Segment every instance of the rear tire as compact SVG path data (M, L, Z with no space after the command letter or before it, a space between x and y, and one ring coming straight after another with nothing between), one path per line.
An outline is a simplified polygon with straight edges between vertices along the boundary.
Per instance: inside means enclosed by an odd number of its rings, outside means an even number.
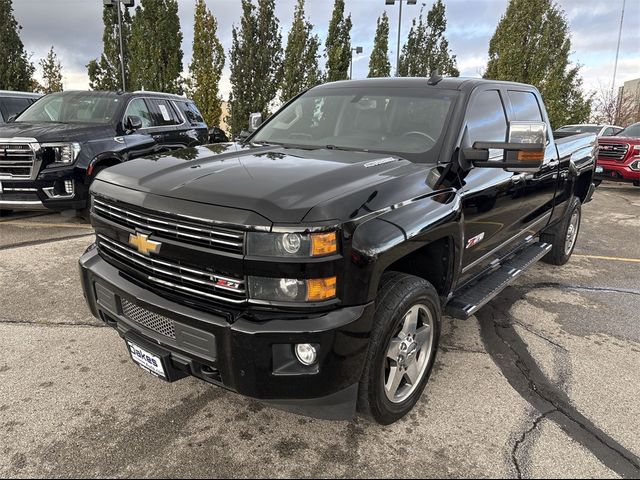
M438 294L430 283L418 277L398 272L388 272L383 275L377 297L374 321L365 368L359 386L358 411L363 415L382 425L391 424L406 415L417 403L427 383L433 368L439 341L441 321L441 309Z
M547 263L559 266L567 263L573 252L578 237L581 221L581 202L579 198L574 196L571 201L568 209L563 220L551 231L546 233L541 236L541 241L552 244L552 250L541 260Z
M634 181L633 184L634 186L639 187L640 187L640 181Z
M14 211L12 210L4 209L0 209L0 217L5 217L9 215Z

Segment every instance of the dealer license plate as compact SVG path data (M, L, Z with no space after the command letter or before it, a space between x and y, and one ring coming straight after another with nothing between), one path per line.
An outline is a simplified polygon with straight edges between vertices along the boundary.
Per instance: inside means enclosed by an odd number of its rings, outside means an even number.
M128 340L127 342L132 359L141 367L148 372L156 376L166 379L166 373L165 373L161 358L147 351Z

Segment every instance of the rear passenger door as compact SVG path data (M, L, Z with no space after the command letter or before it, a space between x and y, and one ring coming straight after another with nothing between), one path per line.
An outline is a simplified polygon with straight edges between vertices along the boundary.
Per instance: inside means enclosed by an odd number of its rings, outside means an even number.
M196 144L204 144L209 143L209 129L201 113L193 101L187 99L183 100L174 100L173 103L186 122L181 127L181 135L187 138L191 145Z
M191 142L186 134L186 122L171 100L163 98L158 98L154 97L146 99L148 105L155 125L160 129L162 136L161 144L164 150L176 150L190 146Z

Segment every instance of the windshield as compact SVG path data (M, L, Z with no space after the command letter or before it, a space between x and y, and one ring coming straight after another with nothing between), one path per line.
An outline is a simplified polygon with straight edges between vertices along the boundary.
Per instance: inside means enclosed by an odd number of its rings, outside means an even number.
M374 87L370 88L356 87L324 88L310 91L290 104L272 119L252 138L252 142L278 144L299 148L328 148L367 151L395 154L416 162L435 161L445 129L457 92L431 88Z
M601 130L602 126L598 125L571 125L567 126L564 126L558 129L558 131L566 132L585 133L597 133Z
M35 103L21 114L16 121L21 122L49 122L111 124L122 100L115 95L96 92L66 92L48 95Z
M640 138L640 123L636 123L629 126L618 133L617 132L616 136L627 137L631 137Z

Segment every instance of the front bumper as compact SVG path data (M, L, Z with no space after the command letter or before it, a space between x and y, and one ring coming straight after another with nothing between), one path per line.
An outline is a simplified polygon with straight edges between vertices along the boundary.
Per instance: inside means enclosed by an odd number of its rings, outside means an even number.
M133 336L155 345L168 353L170 368L176 372L173 379L186 375L193 375L205 381L288 410L321 418L340 419L354 418L357 397L357 387L364 366L373 319L374 304L336 309L327 313L301 314L293 318L284 319L275 312L260 315L260 321L254 321L248 311L233 318L201 311L165 299L126 278L113 266L100 257L96 249L91 249L80 258L80 273L85 297L93 315L115 328L123 338ZM169 320L174 330L173 338L145 326L123 312L123 301L161 319ZM316 344L319 354L317 364L307 368L296 360L292 346L298 343Z
M640 181L640 170L634 170L629 166L638 159L634 157L632 161L623 163L607 160L598 160L597 166L602 167L603 171L602 173L596 173L595 178L600 180L609 179L624 182L636 182Z

